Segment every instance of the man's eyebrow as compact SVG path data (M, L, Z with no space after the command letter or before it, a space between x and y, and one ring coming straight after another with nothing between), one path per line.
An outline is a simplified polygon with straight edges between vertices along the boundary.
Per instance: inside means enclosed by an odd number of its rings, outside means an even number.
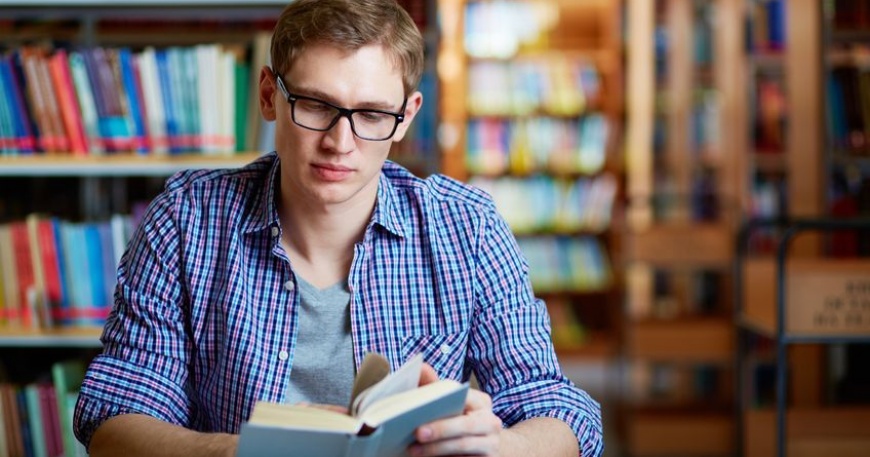
M300 88L287 86L287 90L291 93L321 100L340 107L344 107L338 100L326 93L314 88ZM392 112L397 112L400 108L389 102L377 101L366 101L358 104L350 109L369 109Z

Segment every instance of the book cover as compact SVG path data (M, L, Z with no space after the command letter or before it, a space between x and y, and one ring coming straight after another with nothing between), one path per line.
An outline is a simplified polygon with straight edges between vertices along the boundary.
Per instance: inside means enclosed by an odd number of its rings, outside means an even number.
M37 322L33 313L33 293L36 287L34 268L30 251L30 245L26 223L22 221L10 223L10 231L11 245L14 250L15 269L17 273L17 280L18 294L17 301L19 305L21 324L23 328L33 328Z
M64 455L58 414L56 406L56 396L53 384L45 380L38 384L38 388L40 396L40 404L45 435L47 453L49 457L55 457Z
M163 101L163 89L160 82L160 76L158 72L156 52L154 47L149 46L136 56L140 72L141 87L147 122L147 129L152 152L161 155L168 153L167 123Z
M52 152L56 150L56 134L51 128L51 124L49 120L49 113L45 94L39 81L36 59L36 51L30 47L23 47L18 50L17 56L31 113L37 133L37 148L43 152Z
M36 48L34 56L38 78L38 84L40 84L42 93L44 94L50 128L54 134L54 139L55 151L65 153L70 152L70 138L63 121L62 117L58 92L59 90L52 79L49 65L50 59L50 53L48 49L42 48Z
M135 75L134 65L130 50L127 48L121 48L117 50L116 58L117 60L117 69L119 73L119 88L126 114L128 128L131 132L133 137L132 147L136 152L143 153L148 152L147 143L147 135L145 123L145 113L139 99L139 95L141 89Z
M70 457L81 455L78 450L82 447L73 434L73 416L75 404L81 384L85 374L85 364L81 360L73 359L53 363L51 369L52 381L55 389L57 412L63 443L64 456Z
M15 111L12 95L12 82L7 75L7 63L4 56L0 56L0 156L17 153L18 138L20 133L18 124L19 116Z
M176 86L173 82L172 67L169 56L171 51L170 49L160 49L155 51L156 72L160 88L160 93L162 97L162 105L164 109L168 150L171 153L178 153L183 151L181 137L181 129L180 120L177 107L181 102Z
M75 89L76 95L81 112L81 118L87 141L88 155L99 155L103 153L104 148L99 129L97 106L95 100L95 96L89 79L84 55L80 52L71 52L69 56L70 76Z
M2 275L4 302L2 321L9 325L20 325L20 309L17 274L14 250L11 237L10 223L0 224L0 268Z
M80 108L72 83L70 74L69 61L66 51L59 48L54 54L46 59L50 80L55 91L57 103L61 121L69 141L69 149L74 155L83 156L87 155L88 149Z
M2 393L3 399L5 430L9 452L12 456L19 455L24 455L24 445L22 431L20 425L20 421L19 406L17 398L17 388L13 385L9 383L0 384L0 393Z
M37 383L31 383L24 386L25 406L26 404L28 424L31 436L31 444L34 457L47 457L48 455L44 422L42 415L41 403L39 389Z
M2 391L3 387L0 383L0 457L9 457L10 455L12 443L11 444L8 425L9 419L6 412L7 408L5 397Z
M390 367L381 355L369 354L360 367L354 386L349 414L308 406L260 402L255 407L249 421L242 425L237 457L268 457L285 455L287 449L292 449L300 455L363 456L396 457L406 455L406 448L414 442L414 431L420 426L433 421L463 413L469 384L450 380L443 380L417 387L423 362L422 355L418 354L393 373L382 376Z
M16 73L14 55L0 57L4 63L2 71L5 73L5 78L8 83L9 99L16 117L16 126L18 133L18 153L33 153L35 146L30 120L32 116L28 111L25 103L20 79Z

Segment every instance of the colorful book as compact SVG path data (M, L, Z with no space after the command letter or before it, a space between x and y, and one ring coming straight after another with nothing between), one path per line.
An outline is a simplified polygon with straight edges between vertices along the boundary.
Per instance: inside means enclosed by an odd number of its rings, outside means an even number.
M47 58L47 64L52 84L54 88L61 118L66 134L69 139L69 149L74 155L83 156L87 155L88 149L80 108L71 79L68 55L64 49L57 49L53 55Z
M69 56L69 62L72 81L75 88L77 98L81 112L81 117L87 141L88 153L92 155L101 155L105 150L99 128L98 115L94 94L88 74L84 57L81 52L72 52Z
M82 452L83 447L74 436L73 429L73 415L78 392L85 374L85 364L81 360L73 359L53 363L51 370L56 397L59 422L63 443L64 456L71 457L87 454Z

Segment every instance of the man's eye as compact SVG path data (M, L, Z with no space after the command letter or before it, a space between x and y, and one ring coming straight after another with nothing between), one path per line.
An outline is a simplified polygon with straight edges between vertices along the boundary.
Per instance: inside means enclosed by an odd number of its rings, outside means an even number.
M374 123L383 121L392 116L390 116L382 113L370 111L361 111L356 114L361 117L363 121L368 122Z
M301 100L298 102L300 105L299 107L307 111L316 112L324 112L331 111L334 109L328 105L324 103L310 100Z

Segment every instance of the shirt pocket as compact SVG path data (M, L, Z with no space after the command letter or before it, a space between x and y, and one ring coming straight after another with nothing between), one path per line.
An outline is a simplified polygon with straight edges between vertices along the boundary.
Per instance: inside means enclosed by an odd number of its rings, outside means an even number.
M403 360L407 360L416 354L421 353L425 362L431 365L442 379L465 380L465 362L467 353L468 337L468 331L461 332L421 335L411 335L403 337L401 341L401 348Z

